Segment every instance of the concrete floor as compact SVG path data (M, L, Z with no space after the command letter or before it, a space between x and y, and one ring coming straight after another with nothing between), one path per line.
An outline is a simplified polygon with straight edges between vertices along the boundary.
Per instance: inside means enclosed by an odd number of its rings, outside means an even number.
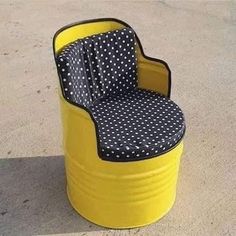
M56 1L0 0L0 9L0 123L0 235L112 235L116 236L135 235L153 236L170 235L214 235L236 235L236 167L235 162L236 150L235 146L236 124L236 3L231 1L92 1L60 0ZM185 113L187 124L187 131L185 141L185 150L181 165L176 202L170 213L158 222L147 227L130 230L108 230L90 223L75 213L69 204L65 192L65 181L61 142L61 131L57 90L57 77L52 52L52 38L55 31L63 25L76 21L99 17L116 17L128 22L137 32L142 42L147 55L165 59L169 64L173 72L172 89L172 97L181 107Z

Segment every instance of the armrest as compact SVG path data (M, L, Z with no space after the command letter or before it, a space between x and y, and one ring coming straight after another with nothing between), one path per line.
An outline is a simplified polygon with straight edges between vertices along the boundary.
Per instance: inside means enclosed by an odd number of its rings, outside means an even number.
M75 157L80 158L81 162L85 162L89 160L91 156L97 157L97 142L96 129L96 125L88 111L82 108L76 106L72 104L65 100L61 93L60 96L60 101L61 113L63 132L63 144L65 155L69 155Z
M158 59L152 58L142 55L138 57L138 87L158 92L168 97L170 97L171 89L171 72L167 64L163 61Z

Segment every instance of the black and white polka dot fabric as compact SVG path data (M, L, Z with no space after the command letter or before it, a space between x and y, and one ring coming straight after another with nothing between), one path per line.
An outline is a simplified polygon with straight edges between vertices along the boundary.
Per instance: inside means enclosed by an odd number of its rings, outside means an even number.
M119 161L125 161L143 159L162 154L174 147L183 137L185 129L183 114L179 107L169 99L155 92L145 90L137 88L126 94L105 98L93 104L90 108L94 118L98 125L100 146L100 151L104 159L112 159L116 158Z
M135 39L134 32L128 28L123 29L96 35L78 40L64 48L57 58L57 65L61 75L65 97L69 100L87 107L92 104L92 102L102 97L122 93L137 87L137 75L135 49Z
M131 28L125 28L123 29L109 32L92 36L78 40L65 47L58 55L57 60L57 64L64 96L70 102L86 109L91 115L95 123L98 141L98 154L102 159L112 161L129 161L140 160L157 156L166 152L175 146L183 137L185 130L184 116L179 107L172 101L164 96L154 92L141 89L137 87L137 62L135 48L135 35Z

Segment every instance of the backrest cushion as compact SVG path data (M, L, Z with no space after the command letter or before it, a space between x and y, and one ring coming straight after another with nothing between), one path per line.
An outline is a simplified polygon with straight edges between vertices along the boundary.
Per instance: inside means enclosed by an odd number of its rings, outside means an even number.
M128 28L121 29L87 37L76 41L64 47L57 57L57 65L63 91L66 99L82 106L88 107L98 99L103 97L112 96L117 94L124 93L137 87L137 67L135 51L135 35L132 29Z

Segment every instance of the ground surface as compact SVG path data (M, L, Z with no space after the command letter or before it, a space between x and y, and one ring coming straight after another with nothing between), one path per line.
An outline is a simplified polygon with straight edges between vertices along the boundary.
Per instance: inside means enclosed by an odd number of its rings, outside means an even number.
M0 9L0 137L0 235L113 235L117 236L134 235L154 236L165 235L215 235L236 235L236 205L235 196L236 190L235 145L236 123L236 3L232 1L191 1L92 1L60 0L56 1L0 0ZM96 226L85 220L74 212L68 202L65 192L64 170L61 143L61 132L57 91L57 79L51 47L53 34L60 27L71 22L98 17L116 17L128 22L137 32L142 42L147 55L165 59L169 64L173 72L172 97L181 107L185 113L187 124L187 131L185 141L185 150L181 165L176 203L168 215L155 224L140 229L116 231Z

